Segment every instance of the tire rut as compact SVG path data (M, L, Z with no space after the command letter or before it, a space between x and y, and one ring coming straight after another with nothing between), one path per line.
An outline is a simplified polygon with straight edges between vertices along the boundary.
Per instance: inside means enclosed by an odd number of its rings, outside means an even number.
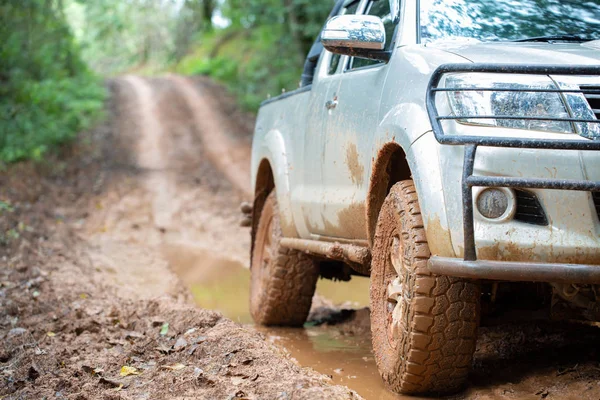
M179 76L172 75L168 78L173 82L180 94L185 100L191 112L205 145L204 149L207 156L211 161L232 184L246 196L251 196L250 177L248 172L250 164L250 148L246 144L234 139L232 134L235 129L225 116L220 113L214 103L210 100L206 90L200 94L187 79Z

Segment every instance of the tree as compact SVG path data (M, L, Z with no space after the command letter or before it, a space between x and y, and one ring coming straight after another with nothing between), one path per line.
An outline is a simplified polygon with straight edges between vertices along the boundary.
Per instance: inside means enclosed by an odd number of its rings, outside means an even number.
M87 128L98 115L103 106L104 89L100 82L90 73L80 56L80 49L76 44L65 17L63 1L58 0L24 0L20 1L0 2L0 73L0 162L13 162L28 158L40 159L46 151L73 138L81 130Z

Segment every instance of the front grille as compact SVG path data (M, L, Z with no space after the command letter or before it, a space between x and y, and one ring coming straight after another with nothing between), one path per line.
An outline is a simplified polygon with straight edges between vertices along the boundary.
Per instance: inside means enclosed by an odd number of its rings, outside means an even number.
M597 119L600 119L600 86L596 85L581 85L580 87L586 99L590 105Z
M516 197L516 212L514 218L515 220L535 225L546 226L549 224L548 219L538 198L534 193L527 191L518 189L514 189Z
M600 192L592 192L592 196L595 207L599 218L600 218Z

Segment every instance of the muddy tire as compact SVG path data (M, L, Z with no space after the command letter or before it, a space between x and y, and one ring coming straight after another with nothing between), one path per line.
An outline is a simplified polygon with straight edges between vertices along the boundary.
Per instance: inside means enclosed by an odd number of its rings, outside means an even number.
M250 307L251 315L256 323L266 325L300 326L305 322L310 309L319 273L318 264L305 254L294 250L283 248L280 244L282 235L275 192L271 192L267 199L261 213L255 237L251 268Z
M393 391L405 394L445 394L455 392L463 387L467 378L475 348L479 314L480 289L476 283L452 277L431 275L426 266L430 255L416 191L412 180L406 180L393 186L382 207L378 220L373 250L371 277L371 320L373 347L377 365L384 381Z

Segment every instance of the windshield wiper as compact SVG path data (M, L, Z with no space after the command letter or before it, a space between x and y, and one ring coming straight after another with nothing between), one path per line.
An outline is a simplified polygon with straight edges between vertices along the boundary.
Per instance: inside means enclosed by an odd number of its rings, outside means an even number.
M551 42L555 41L576 42L585 42L593 40L593 39L579 35L549 35L547 36L543 36L526 38L524 39L512 40L512 42Z

